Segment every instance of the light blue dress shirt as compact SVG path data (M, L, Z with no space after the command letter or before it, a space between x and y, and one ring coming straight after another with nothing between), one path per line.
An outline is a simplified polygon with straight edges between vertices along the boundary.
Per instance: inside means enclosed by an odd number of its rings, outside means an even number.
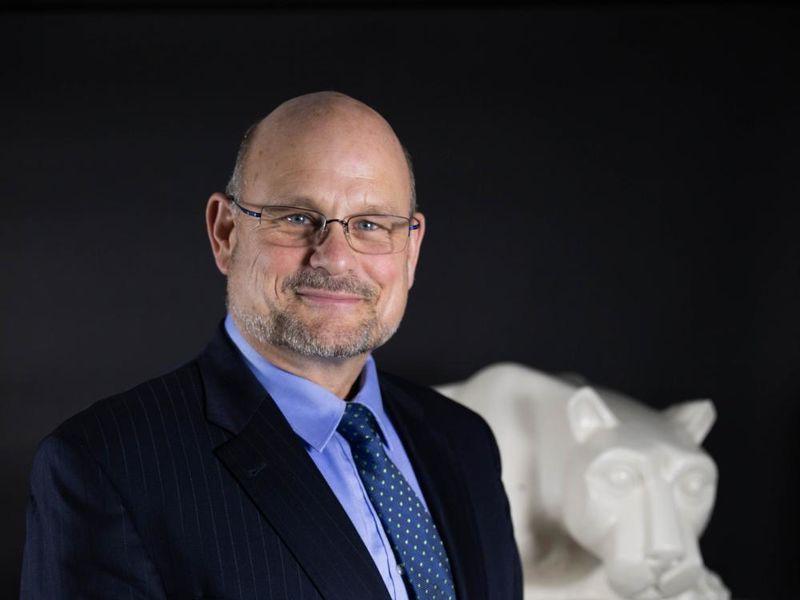
M347 403L328 390L306 379L275 367L247 343L228 313L224 325L229 336L243 355L248 366L273 399L292 428L303 439L307 451L348 515L375 563L393 600L408 600L408 595L391 546L359 476L347 441L336 431ZM369 356L360 377L360 388L352 401L365 405L374 415L383 435L385 451L404 476L423 504L427 507L407 454L396 432L384 410L374 360Z

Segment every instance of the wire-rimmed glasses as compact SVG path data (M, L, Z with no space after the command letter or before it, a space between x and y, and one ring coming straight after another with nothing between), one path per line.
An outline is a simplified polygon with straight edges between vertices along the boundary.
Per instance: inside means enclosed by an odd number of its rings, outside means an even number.
M278 205L253 206L259 210L250 210L234 197L228 196L229 200L245 214L259 219L259 227L268 242L276 245L288 247L303 247L312 246L320 242L329 224L335 222L340 223L350 246L354 251L365 254L393 254L405 250L411 231L419 229L420 223L416 218L384 214L357 214L338 219L329 219L322 213L308 208Z

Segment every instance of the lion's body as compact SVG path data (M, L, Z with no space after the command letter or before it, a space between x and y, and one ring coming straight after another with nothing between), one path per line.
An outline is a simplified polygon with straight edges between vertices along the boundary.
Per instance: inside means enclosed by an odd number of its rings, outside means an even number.
M482 370L464 382L440 387L440 391L478 412L489 422L497 438L503 464L503 480L511 503L512 517L523 563L526 599L571 600L661 599L720 600L729 596L716 577L704 569L697 542L713 506L716 478L715 465L697 444L713 421L713 407L707 401L683 404L663 414L616 393L577 386L526 367L502 363Z

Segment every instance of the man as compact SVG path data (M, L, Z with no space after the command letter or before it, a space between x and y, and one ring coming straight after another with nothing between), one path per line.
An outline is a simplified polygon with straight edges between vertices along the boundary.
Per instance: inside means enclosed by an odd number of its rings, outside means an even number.
M391 338L403 315L425 229L425 218L415 208L413 176L407 156L388 123L368 106L341 94L327 92L298 97L280 106L246 134L227 193L211 195L206 210L208 234L217 266L228 279L228 315L209 345L196 359L174 371L98 403L69 420L42 442L33 465L21 594L23 598L153 598L498 599L521 598L520 570L495 441L483 419L428 389L376 371L370 352Z

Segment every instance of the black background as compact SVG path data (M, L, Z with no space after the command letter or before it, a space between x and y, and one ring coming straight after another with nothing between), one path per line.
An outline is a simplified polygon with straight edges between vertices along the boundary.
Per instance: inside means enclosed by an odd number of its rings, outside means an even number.
M0 22L2 114L0 247L3 259L0 436L3 466L0 596L17 594L28 471L37 440L78 409L188 359L203 346L223 312L224 279L215 270L204 231L203 208L209 194L224 187L244 128L288 97L322 89L340 89L372 105L388 118L415 159L420 204L429 221L416 283L402 330L376 357L382 367L429 384L464 378L488 363L510 359L549 371L573 371L659 407L696 396L713 398L720 416L705 445L720 466L719 498L701 547L706 561L741 598L797 598L797 534L800 328L798 214L800 13L785 6L551 6L497 11L385 10L98 12L4 13Z

